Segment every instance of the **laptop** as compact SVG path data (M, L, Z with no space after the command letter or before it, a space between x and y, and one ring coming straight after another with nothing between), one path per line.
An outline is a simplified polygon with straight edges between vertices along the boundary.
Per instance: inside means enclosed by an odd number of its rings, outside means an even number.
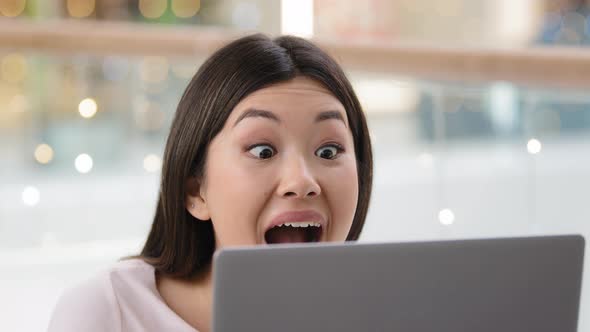
M286 244L221 250L214 255L214 276L213 332L248 331L264 332L339 331L468 332L576 332L577 328L585 241L580 235L394 243L350 243Z

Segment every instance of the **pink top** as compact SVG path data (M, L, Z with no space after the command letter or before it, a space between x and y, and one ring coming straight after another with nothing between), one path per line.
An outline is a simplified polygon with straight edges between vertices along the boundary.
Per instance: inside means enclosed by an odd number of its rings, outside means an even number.
M110 269L100 274L94 278L64 292L60 298L54 310L49 326L48 331L53 332L84 331L88 332L109 331L117 332L138 331L163 331L196 332L196 330L187 323L168 307L156 288L154 267L139 259L131 259L118 262Z

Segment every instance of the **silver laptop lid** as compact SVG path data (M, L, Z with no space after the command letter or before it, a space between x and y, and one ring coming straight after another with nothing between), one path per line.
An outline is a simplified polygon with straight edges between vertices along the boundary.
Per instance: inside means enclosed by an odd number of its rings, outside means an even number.
M214 256L214 303L213 332L241 331L336 331L473 332L524 332L576 332L577 328L584 248L583 236L558 236L402 243L359 244L297 244L222 250Z

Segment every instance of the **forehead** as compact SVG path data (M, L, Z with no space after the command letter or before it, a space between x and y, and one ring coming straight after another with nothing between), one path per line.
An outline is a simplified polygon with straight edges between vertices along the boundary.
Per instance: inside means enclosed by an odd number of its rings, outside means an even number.
M246 99L253 97L269 95L270 94L278 94L309 95L317 97L330 97L335 99L330 91L325 88L322 84L308 77L299 76L289 81L278 83L256 91L249 95Z
M346 122L347 118L344 107L334 95L320 83L312 79L305 77L296 77L295 79L285 82L278 83L258 90L252 93L238 103L230 116L230 121L236 119L245 111L253 108L271 111L281 117L287 117L300 114L303 115L312 115L320 111L339 111ZM290 110L296 110L296 112L290 112Z

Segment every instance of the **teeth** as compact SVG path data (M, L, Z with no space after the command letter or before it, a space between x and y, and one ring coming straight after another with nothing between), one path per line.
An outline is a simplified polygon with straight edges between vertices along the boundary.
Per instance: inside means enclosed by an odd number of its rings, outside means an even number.
M294 222L292 223L286 223L276 226L277 227L289 226L292 227L321 227L321 224L314 222Z

